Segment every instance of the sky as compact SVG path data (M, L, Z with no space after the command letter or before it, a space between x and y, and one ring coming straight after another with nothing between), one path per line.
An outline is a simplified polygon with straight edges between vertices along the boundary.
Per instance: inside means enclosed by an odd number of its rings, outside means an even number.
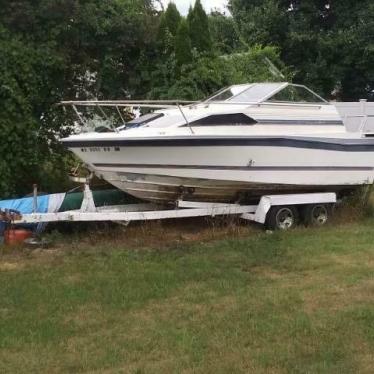
M202 4L207 12L209 13L212 8L217 8L221 10L225 10L225 5L227 4L227 0L201 0ZM194 4L195 0L172 0L177 6L178 10L180 11L182 15L187 15L190 4ZM167 6L167 4L171 1L169 0L162 0L163 4Z

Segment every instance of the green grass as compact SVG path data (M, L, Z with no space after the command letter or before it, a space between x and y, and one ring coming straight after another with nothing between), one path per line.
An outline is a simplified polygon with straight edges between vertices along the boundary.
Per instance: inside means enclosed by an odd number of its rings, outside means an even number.
M267 234L255 229L226 239L201 241L174 240L166 247L160 243L149 246L122 244L120 239L89 245L75 241L57 250L28 255L27 251L14 254L3 254L0 261L0 373L230 373L374 373L374 221L367 221L317 229L299 229L286 233Z

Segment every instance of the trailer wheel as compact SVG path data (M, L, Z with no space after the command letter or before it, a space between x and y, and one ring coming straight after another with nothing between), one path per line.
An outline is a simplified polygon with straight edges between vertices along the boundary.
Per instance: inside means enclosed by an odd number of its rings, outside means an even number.
M308 205L304 208L303 213L303 217L304 223L308 226L322 226L326 224L329 218L330 214L330 206L327 204L311 204L313 205Z
M299 220L299 216L296 207L292 206L274 206L268 212L266 221L265 225L267 229L274 230L281 230L285 231L295 227Z

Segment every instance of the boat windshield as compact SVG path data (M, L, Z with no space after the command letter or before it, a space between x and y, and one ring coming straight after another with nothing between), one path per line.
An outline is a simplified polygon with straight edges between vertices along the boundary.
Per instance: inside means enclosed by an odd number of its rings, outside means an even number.
M326 101L322 98L304 86L289 84L289 85L276 93L267 100L267 102L273 102L286 103L290 102L299 103L326 103Z
M273 93L278 91L286 83L252 83L254 84L236 85L232 86L220 91L209 98L205 101L212 102L225 101L229 102L240 103L252 102L256 103L262 101L268 97Z
M206 99L205 101L211 102L214 101L226 101L243 92L250 88L253 84L244 84L242 85L237 85L229 87L227 87L215 93Z
M220 102L243 103L279 102L282 103L286 102L299 103L327 103L325 100L306 87L301 85L290 84L283 82L276 82L272 83L257 83L231 86L222 90L208 98L205 102Z

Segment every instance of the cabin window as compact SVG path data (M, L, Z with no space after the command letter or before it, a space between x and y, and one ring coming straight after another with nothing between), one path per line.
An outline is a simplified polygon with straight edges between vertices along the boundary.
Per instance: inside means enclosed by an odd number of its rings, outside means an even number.
M258 123L254 119L242 113L237 113L233 114L211 115L192 122L190 122L189 126L233 126L252 125Z

